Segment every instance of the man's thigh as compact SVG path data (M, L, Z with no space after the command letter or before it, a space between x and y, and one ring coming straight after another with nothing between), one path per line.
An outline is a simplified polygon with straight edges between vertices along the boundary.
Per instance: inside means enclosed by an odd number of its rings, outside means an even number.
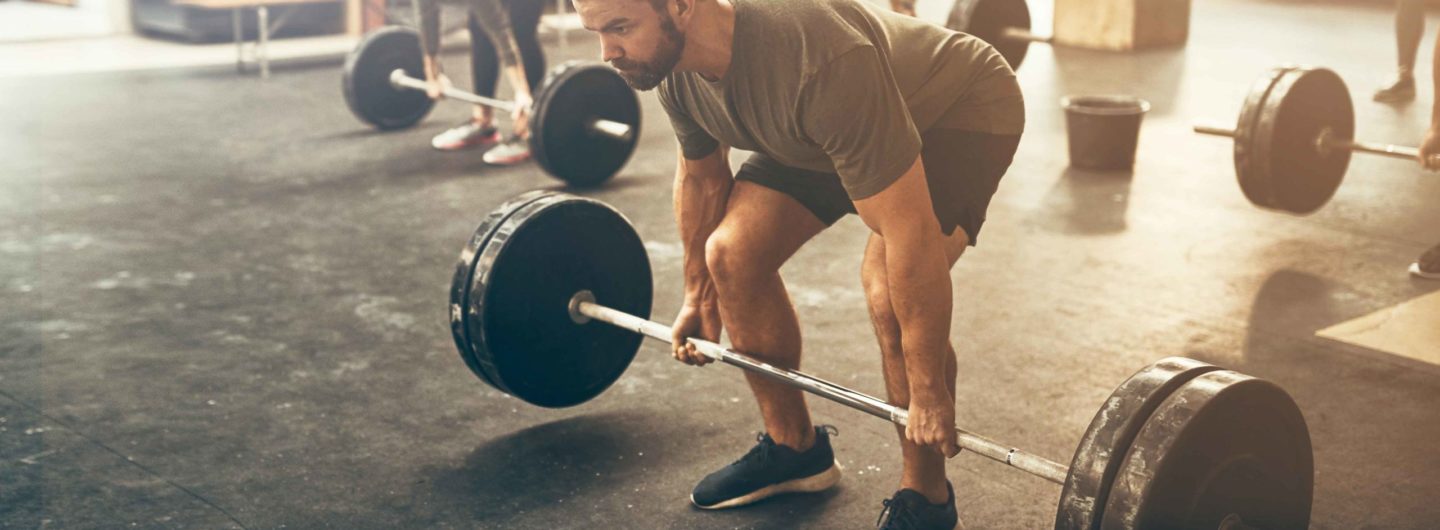
M740 251L756 266L769 270L778 270L801 246L827 227L813 213L794 198L786 194L750 181L737 180L732 188L725 214L715 232L727 238L727 244Z
M819 172L787 166L762 153L753 153L741 167L735 177L737 181L755 184L786 195L807 210L825 226L830 226L846 215L855 213L855 208L847 195L838 175L832 172Z

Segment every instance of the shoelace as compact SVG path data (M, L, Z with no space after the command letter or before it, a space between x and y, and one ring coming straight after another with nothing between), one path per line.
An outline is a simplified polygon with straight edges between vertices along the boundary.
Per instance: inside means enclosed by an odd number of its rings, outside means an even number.
M908 508L904 503L894 499L886 499L882 501L883 509L880 515L877 519L876 526L878 530L901 530L907 528L913 527L915 522L913 513L905 508Z
M776 444L764 432L757 433L756 439L757 445L741 460L749 460L752 456L764 463L769 462L773 454L773 450Z
M753 457L757 458L763 463L770 461L773 455L774 448L778 445L764 432L757 432L756 437L757 445L744 457L731 464L733 466L750 459ZM836 427L829 425L822 425L821 428L830 435L835 436L839 432Z
M772 456L773 448L776 444L772 441L768 441L765 432L759 432L756 437L757 445L753 447L747 454L731 463L730 466L738 466L753 459L759 460L761 464L769 462Z

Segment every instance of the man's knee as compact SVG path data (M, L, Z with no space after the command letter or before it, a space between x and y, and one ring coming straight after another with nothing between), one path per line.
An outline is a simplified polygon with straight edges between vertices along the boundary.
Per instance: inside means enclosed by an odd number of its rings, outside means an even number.
M776 272L762 270L762 262L740 235L733 230L722 227L716 229L706 241L705 250L706 265L713 280L720 285L733 285L751 281L766 274Z

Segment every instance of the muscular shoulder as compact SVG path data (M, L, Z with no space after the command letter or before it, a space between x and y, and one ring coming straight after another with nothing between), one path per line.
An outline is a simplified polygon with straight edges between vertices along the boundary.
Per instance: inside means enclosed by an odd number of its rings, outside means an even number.
M870 7L862 0L737 0L737 9L743 10L744 23L751 25L740 36L747 40L736 45L755 47L763 55L799 67L803 78L836 58L857 47L871 45L875 34L881 33Z

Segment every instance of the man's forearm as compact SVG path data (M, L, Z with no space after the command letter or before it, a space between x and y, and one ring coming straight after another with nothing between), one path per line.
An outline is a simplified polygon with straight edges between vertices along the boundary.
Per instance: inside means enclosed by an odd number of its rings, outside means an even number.
M719 166L723 171L707 171L697 174L687 171L684 163L678 168L674 186L674 209L683 249L683 269L686 303L713 303L716 299L716 293L705 260L705 243L723 218L733 180L728 174L728 162L723 161L727 150L720 146L718 155L721 159Z
M950 397L946 379L945 358L949 353L949 336L952 306L952 288L947 261L939 241L917 236L885 237L886 279L893 308L901 329L901 342L910 392L911 403L949 401Z

